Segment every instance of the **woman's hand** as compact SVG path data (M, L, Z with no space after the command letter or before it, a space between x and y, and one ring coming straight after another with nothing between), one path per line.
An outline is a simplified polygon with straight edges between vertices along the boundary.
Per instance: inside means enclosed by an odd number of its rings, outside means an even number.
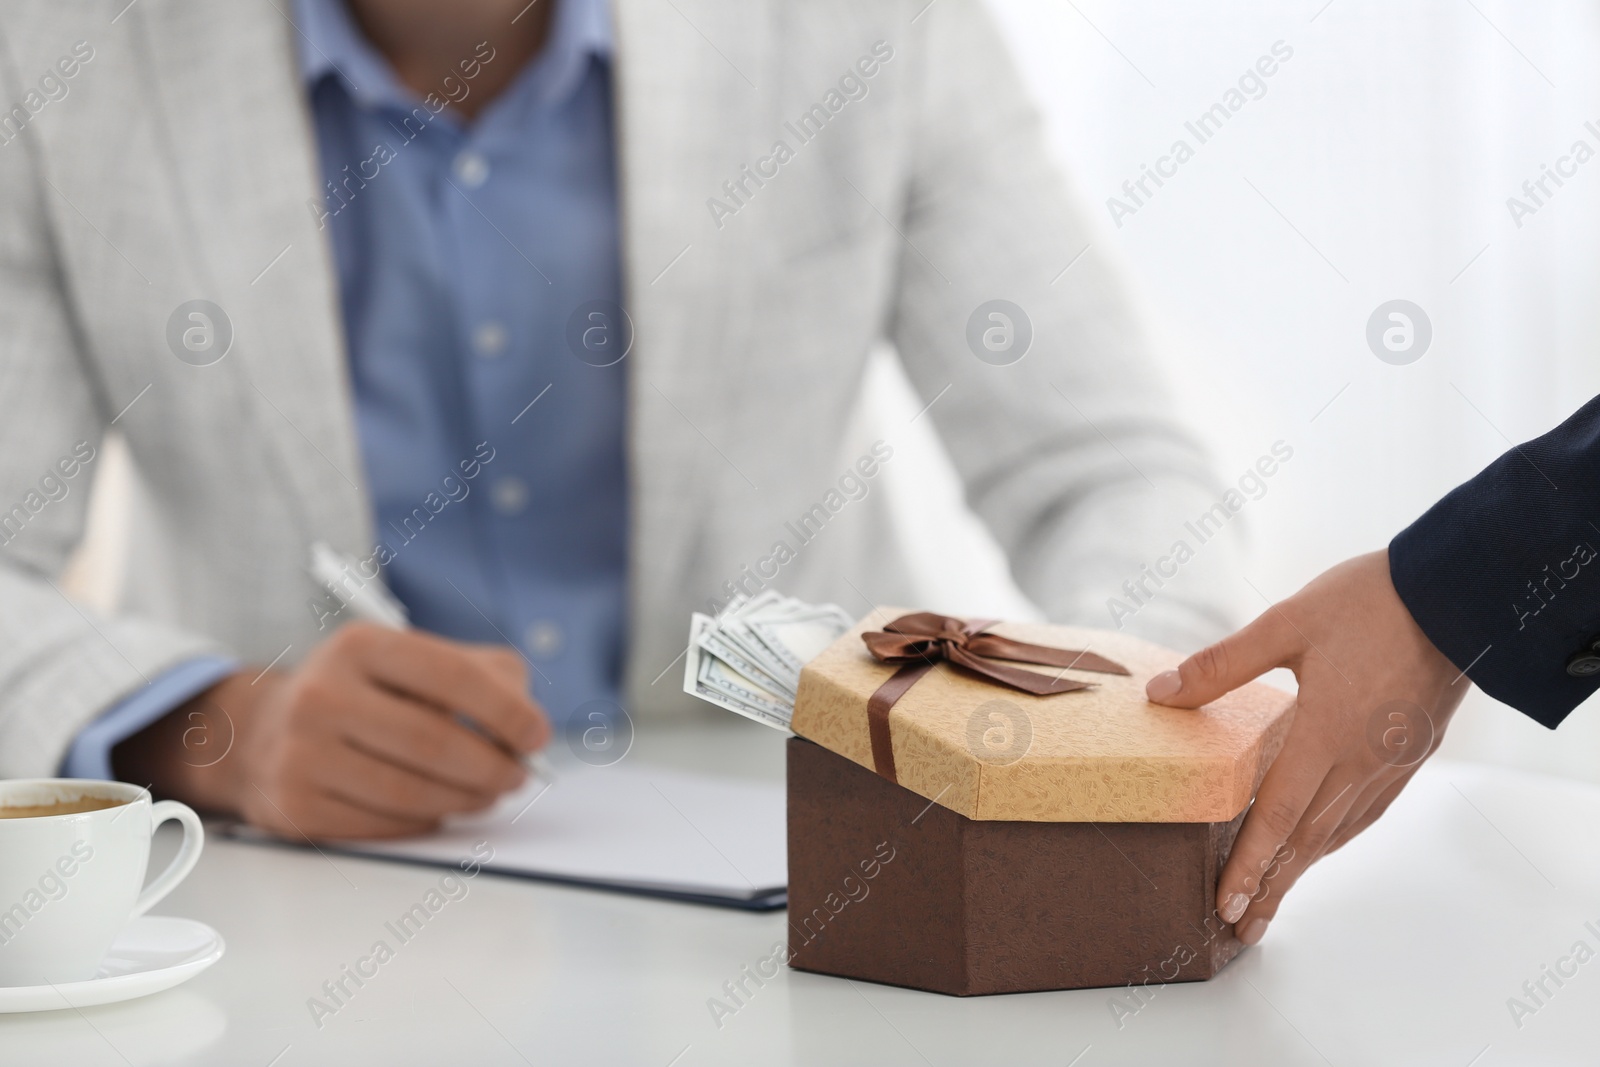
M1292 669L1300 684L1294 717L1285 744L1265 776L1220 878L1216 899L1222 920L1237 923L1238 937L1247 944L1259 942L1284 895L1311 863L1347 842L1379 817L1437 744L1470 683L1417 626L1391 583L1386 550L1340 563L1236 633L1149 681L1146 695L1155 703L1190 708L1201 706L1277 667Z

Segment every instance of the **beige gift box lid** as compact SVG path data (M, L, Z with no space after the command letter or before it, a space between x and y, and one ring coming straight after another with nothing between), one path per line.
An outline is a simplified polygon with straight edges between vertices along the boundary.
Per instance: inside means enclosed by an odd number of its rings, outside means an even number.
M989 631L1034 644L1093 651L1128 668L1130 676L1071 670L1065 675L1094 683L1096 688L1040 697L1005 687L940 662L893 705L888 723L899 785L972 819L1077 822L1228 822L1244 810L1282 742L1292 717L1293 696L1255 682L1197 710L1167 708L1147 702L1143 687L1153 675L1178 666L1184 655L1120 633L1041 624L997 623ZM880 607L807 664L802 671L791 728L796 734L874 770L867 712L868 697L898 669L873 659L859 636L909 612ZM1034 667L1053 676L1058 668Z

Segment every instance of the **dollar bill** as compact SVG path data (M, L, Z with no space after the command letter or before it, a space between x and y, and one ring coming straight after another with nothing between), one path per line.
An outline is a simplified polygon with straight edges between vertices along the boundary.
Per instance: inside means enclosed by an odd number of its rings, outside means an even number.
M822 605L779 616L759 616L746 620L746 624L763 646L771 650L782 662L797 682L804 664L819 654L852 625L854 621L837 606Z
M714 618L700 613L692 615L690 641L686 654L684 691L736 713L786 731L790 725L802 667L853 625L853 620L835 605L811 605L768 589L755 596L742 596L731 602Z
M691 640L686 657L684 688L686 692L724 708L787 733L794 703L750 680L705 649L699 639L714 622L707 616L696 614L692 620Z
M800 672L804 665L853 624L853 620L836 605L810 605L768 589L756 597L731 605L717 620L719 633L768 674L790 690L797 688Z
M752 681L792 701L796 697L797 686L784 679L777 677L743 649L734 644L716 627L706 627L701 631L699 642L700 647Z

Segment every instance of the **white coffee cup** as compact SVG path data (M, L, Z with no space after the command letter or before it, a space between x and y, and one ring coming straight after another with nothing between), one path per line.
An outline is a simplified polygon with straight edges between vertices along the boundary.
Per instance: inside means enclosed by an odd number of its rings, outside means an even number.
M147 790L129 783L75 779L17 779L0 781L0 808L47 806L89 797L114 802L114 806L69 814L0 817L0 986L76 982L92 978L116 936L132 918L142 914L177 886L193 868L203 847L204 831L198 816L185 804L169 800L153 803ZM154 828L171 818L183 823L183 845L167 869L142 890Z

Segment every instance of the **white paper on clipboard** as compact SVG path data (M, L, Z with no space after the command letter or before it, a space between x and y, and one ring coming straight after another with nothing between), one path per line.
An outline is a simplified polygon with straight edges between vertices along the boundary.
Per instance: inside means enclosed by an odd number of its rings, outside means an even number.
M559 764L554 783L535 778L484 813L453 820L434 834L410 839L338 843L327 851L446 866L483 853L480 842L487 842L494 855L482 865L486 871L733 907L763 909L783 906L786 883L785 793L782 784L717 778L648 765L623 763L599 768L573 762ZM246 839L259 837L247 830L235 830L231 836Z

